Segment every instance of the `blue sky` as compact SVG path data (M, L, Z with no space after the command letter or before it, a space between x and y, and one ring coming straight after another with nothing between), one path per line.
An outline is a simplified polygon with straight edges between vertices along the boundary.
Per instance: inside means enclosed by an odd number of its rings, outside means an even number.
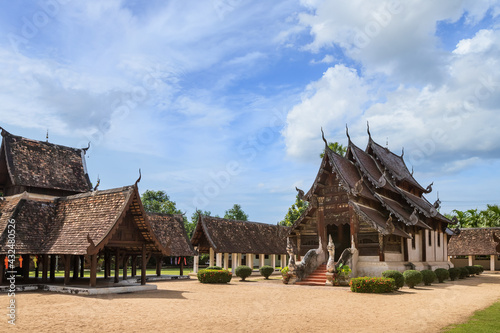
M4 1L0 15L0 126L17 135L44 140L48 128L50 142L81 148L92 142L86 162L93 182L101 178L101 190L135 183L140 167L143 175L139 190L165 190L189 218L196 208L221 215L235 203L241 204L252 220L273 223L282 219L295 197L295 185L307 191L316 177L323 145L319 127L323 127L328 140L346 144L345 126L347 122L353 142L364 149L367 142L366 124L368 120L373 138L398 154L404 146L406 163L415 169L415 177L424 187L434 180L434 191L427 196L432 203L439 192L444 213L500 203L500 132L497 127L500 119L500 3L496 1L279 1L221 0L197 1L93 1L45 0L37 1Z

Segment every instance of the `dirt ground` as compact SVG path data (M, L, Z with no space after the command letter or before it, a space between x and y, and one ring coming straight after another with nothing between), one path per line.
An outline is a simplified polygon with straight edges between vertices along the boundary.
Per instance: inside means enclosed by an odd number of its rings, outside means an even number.
M24 292L16 295L17 311L16 326L8 325L6 316L9 297L4 294L0 295L0 307L5 314L0 322L0 332L14 331L33 332L147 332L221 332L389 332L438 332L447 325L465 321L475 311L487 307L500 299L500 274L485 274L478 277L413 289L404 288L400 291L390 294L357 294L349 291L348 287L318 287L283 285L280 280L255 280L241 283L235 279L228 285L204 285L195 280L158 282L158 291L89 297L43 292Z

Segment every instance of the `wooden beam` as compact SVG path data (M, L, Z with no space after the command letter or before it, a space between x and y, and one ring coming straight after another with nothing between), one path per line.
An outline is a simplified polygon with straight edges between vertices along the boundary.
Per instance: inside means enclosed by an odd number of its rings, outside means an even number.
M49 259L47 254L43 254L42 257L42 282L45 283L47 282L48 268L49 268L48 265Z
M108 251L106 250L104 254L104 278L106 279L108 278L110 274L109 275L110 259L110 255Z
M23 272L24 282L27 283L28 283L29 279L29 273L30 259L30 255L28 254L24 255L22 255L23 261Z
M69 283L70 279L71 257L73 256L69 255L65 255L63 256L64 260L64 269L65 267L64 274L64 285L70 284Z
M134 277L136 276L137 260L137 255L132 255L131 264L131 276Z
M76 279L78 278L79 266L79 256L75 255L73 257L73 275L72 279Z
M125 241L113 240L106 244L106 247L110 247L133 248L141 248L143 243L145 242L141 241Z
M156 256L156 272L157 276L161 276L162 262L162 256L158 256L160 255Z
M115 254L115 268L114 283L118 283L119 281L119 262L120 264L119 255L119 249L116 249Z
M4 280L5 265L4 259L5 261L5 255L0 255L0 285L2 285ZM8 270L8 267L7 268Z
M145 285L146 283L146 273L147 257L146 250L146 246L143 242L142 249L142 253L141 262L142 260L141 267L141 285Z
M38 259L38 256L36 255L34 256L34 260L36 263L35 272L34 276L35 274L35 279L37 280L39 276L39 269L40 263Z
M94 254L90 256L90 287L96 287L97 279L97 254Z
M179 257L181 258L180 269L180 276L183 276L184 262L184 257Z
M53 282L55 281L55 275L56 261L57 255L52 254L51 256L50 254L50 281Z
M85 258L82 254L80 257L80 277L83 278L84 278L85 259Z
M128 255L124 255L123 260L123 271L122 269L123 275L123 280L125 280L127 279L128 267L128 260L129 256Z

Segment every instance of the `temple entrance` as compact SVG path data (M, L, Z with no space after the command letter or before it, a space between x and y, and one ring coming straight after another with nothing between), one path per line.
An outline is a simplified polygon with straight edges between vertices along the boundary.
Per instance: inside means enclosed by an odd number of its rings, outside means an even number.
M350 247L350 224L343 224L337 225L331 224L326 226L327 232L327 237L332 236L332 239L335 245L335 256L334 260L337 261L342 253L345 249Z

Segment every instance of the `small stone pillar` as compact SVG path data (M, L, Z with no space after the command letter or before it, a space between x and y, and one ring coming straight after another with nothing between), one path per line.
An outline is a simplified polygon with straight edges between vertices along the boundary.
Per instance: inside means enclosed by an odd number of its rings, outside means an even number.
M229 267L229 255L228 253L224 253L223 267L226 271Z
M491 271L495 271L496 267L495 268L496 260L496 255L490 255L490 269Z
M470 255L468 257L468 266L473 266L473 260L474 256Z
M259 268L265 265L265 256L264 254L260 254L259 257Z
M197 256L194 256L193 265L193 273L198 273L199 267L199 255L195 255ZM194 247L195 251L199 250L198 249L198 247Z
M242 255L241 253L237 253L237 266L235 267L241 266L242 264Z
M286 266L286 255L282 254L280 260L280 264L281 268L287 267Z
M231 264L232 271L233 276L235 273L236 268L238 265L238 253L232 253L231 256L232 266Z
M277 255L273 254L269 256L271 256L271 265L273 268L274 271L276 267L276 256Z
M222 267L222 253L216 253L216 266Z
M246 258L246 265L251 268L253 269L253 255L249 253L247 253Z
M214 252L213 248L210 247L209 252L209 266L214 266Z

